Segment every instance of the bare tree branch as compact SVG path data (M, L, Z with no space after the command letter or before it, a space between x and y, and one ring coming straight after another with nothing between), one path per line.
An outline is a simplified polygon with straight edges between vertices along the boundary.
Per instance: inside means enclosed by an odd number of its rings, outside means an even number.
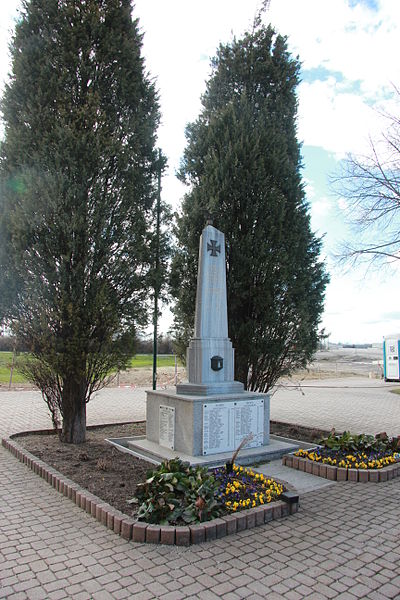
M366 155L348 155L343 163L339 172L331 178L331 186L336 196L345 202L344 213L347 221L355 235L356 242L342 242L335 258L343 264L347 262L354 263L364 258L368 262L381 266L389 262L400 260L400 117L386 113L381 113L388 121L388 128L376 142L370 138L370 153ZM395 91L400 102L400 91L394 86Z

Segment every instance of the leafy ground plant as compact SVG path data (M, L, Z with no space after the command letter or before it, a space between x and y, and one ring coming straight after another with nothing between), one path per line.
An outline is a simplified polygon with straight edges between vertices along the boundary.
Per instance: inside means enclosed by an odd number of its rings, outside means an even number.
M306 450L300 449L295 455L314 461L329 464L340 467L362 469L379 469L395 462L400 459L400 437L389 438L385 432L380 433L375 436L364 434L352 434L346 431L342 434L337 434L333 429L328 436L320 441L320 447L312 450Z
M166 524L172 524L202 522L216 517L223 513L223 508L218 501L218 483L212 473L210 473L203 467L191 467L189 463L182 461L178 458L163 462L157 469L148 472L146 482L137 486L136 497L128 502L139 504L138 519L149 523Z
M157 469L148 472L146 482L137 486L136 497L128 502L139 504L138 519L150 523L175 525L202 522L228 513L269 503L278 499L284 490L283 486L272 479L254 471L234 464L231 470L227 470L225 466L208 472L204 467L193 467L177 458L162 463Z

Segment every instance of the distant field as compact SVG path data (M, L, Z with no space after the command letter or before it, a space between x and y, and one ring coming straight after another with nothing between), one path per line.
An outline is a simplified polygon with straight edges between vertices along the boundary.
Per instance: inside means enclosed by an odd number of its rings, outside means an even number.
M12 362L13 352L0 352L0 384L8 384L10 379L10 373ZM25 383L27 382L26 378L15 369L14 368L12 382L15 383Z
M131 359L130 368L152 367L153 362L153 356L150 354L139 354ZM157 358L157 367L173 367L175 364L175 360L174 355L159 355ZM178 359L178 365L181 365L180 361Z
M8 384L10 379L10 371L12 363L12 352L0 352L0 384ZM152 366L153 356L150 354L139 354L132 358L130 363L129 368L143 368ZM159 355L157 359L157 367L173 367L175 364L175 360L173 355ZM23 383L27 383L26 378L15 369L14 370L12 380L13 384ZM178 365L182 364L178 360Z

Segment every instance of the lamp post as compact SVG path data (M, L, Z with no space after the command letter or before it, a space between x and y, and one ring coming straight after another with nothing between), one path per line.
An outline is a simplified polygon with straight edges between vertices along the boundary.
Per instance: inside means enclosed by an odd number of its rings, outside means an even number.
M153 366L152 389L156 391L157 381L157 346L158 330L157 332L158 324L158 309L159 283L159 264L160 260L159 251L160 217L161 206L161 170L162 166L161 159L161 149L159 149L158 174L157 205L156 203L156 245L155 266L154 289L154 307L153 324L154 328L153 339Z

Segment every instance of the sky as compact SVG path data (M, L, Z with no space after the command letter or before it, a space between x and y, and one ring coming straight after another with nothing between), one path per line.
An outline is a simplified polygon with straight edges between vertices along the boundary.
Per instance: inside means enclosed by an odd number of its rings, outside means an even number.
M313 229L318 236L323 236L323 253L331 279L326 292L325 310L321 325L330 335L330 342L354 343L380 342L383 336L400 331L400 279L394 266L378 271L363 268L340 270L333 256L339 242L353 235L344 218L345 200L334 195L329 184L329 176L337 172L340 161L349 153L361 154L368 151L369 138L376 139L385 126L381 110L396 112L393 85L400 86L400 0L270 0L268 11L263 20L272 24L278 33L287 36L290 52L302 62L301 82L298 88L298 138L301 143L304 166L303 174ZM157 142L168 158L169 170L162 183L162 198L177 210L185 190L175 176L185 145L184 129L187 123L196 119L201 107L200 98L210 73L210 59L214 56L219 43L228 43L234 34L238 38L249 28L260 5L259 0L136 0L133 15L137 17L144 36L143 47L147 70L155 80L160 96L162 121ZM9 72L8 46L17 16L19 0L2 0L0 4L0 93ZM161 328L165 333L172 322L169 310L164 310Z

